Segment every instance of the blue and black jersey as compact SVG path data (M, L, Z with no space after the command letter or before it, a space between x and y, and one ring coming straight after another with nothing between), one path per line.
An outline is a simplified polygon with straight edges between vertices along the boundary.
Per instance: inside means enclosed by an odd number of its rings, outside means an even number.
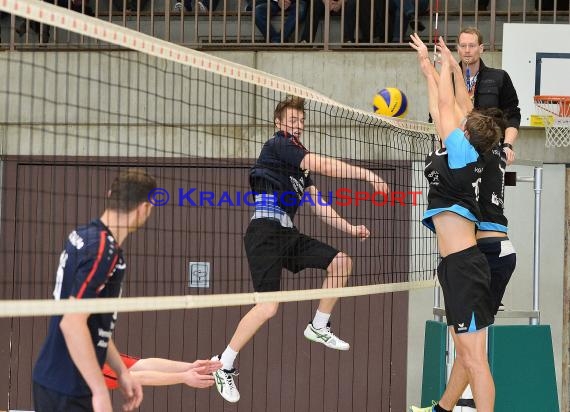
M508 221L504 214L504 194L505 186L504 181L506 165L506 156L499 144L481 157L484 163L484 169L481 178L481 182L479 194L479 206L481 214L481 221L479 226L479 230L484 231L495 231L507 233L508 229Z
M480 221L481 217L478 204L479 188L484 163L478 153L466 138L463 132L459 129L455 129L445 141L446 148L430 153L426 158L424 172L425 176L429 182L428 207L423 216L422 223L435 232L432 217L437 214L446 211L450 211L476 223Z
M79 227L69 235L65 243L65 248L61 255L53 294L55 299L67 299L71 297L78 299L115 298L121 296L121 286L126 266L121 250L110 231L98 218L85 226ZM71 358L59 325L63 316L53 316L50 322L47 337L41 350L33 372L33 380L44 387L69 396L88 396L92 393ZM93 314L88 317L87 324L99 364L102 367L106 359L108 343L116 322L116 314L111 313Z
M257 194L264 193L273 195L270 202L256 200L256 210L276 206L287 214L292 221L298 208L305 189L313 185L309 171L300 168L301 161L309 152L295 136L279 131L269 140L265 143L255 164L250 171L250 184L252 191Z

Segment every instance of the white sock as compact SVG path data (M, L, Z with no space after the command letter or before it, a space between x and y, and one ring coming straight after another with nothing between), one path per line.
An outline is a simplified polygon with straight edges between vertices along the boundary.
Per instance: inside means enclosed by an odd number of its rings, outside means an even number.
M312 322L313 327L317 329L321 329L327 326L329 320L331 315L329 314L323 313L318 310L317 310L314 318Z
M230 370L233 369L233 365L236 358L238 354L239 353L235 351L228 345L224 352L222 353L220 361L222 362L222 368L226 370Z

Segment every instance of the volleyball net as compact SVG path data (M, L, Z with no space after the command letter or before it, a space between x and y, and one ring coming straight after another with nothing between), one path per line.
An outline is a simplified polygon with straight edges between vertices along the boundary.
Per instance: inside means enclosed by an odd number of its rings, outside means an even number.
M426 204L427 190L423 177L423 156L434 148L434 129L428 124L385 118L344 106L311 89L255 69L159 40L128 29L39 1L1 0L0 10L106 43L109 49L95 52L38 50L0 53L2 189L0 294L3 316L42 315L72 311L136 311L249 304L261 301L286 301L335 296L358 296L370 285L369 293L391 292L432 286L437 254L432 236L419 222ZM305 129L301 139L308 150L372 170L389 184L390 193L375 193L371 186L358 180L312 175L320 198L303 198L295 223L299 230L351 255L354 268L347 288L321 291L323 272L309 269L295 275L283 273L281 294L254 294L242 240L254 208L248 174L264 143L274 134L273 112L279 101L290 95L306 98ZM160 190L148 196L156 206L147 224L127 239L123 247L128 266L122 300L98 305L91 302L54 302L51 297L62 247L71 230L101 215L110 184L120 171L130 167L142 167L155 177ZM364 242L323 224L312 209L317 201L329 204L348 222L367 226L372 234Z

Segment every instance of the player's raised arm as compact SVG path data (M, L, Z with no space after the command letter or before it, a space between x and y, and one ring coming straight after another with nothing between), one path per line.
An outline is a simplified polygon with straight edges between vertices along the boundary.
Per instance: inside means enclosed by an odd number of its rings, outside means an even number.
M456 108L455 106L456 102L454 94L454 89L452 83L452 64L450 60L452 54L441 54L441 66L440 79L438 87L438 106L440 118L438 131L443 142L448 137L450 133L460 125L461 120L457 114ZM440 48L446 45L441 37L439 41Z
M337 159L312 153L307 153L301 162L300 167L306 170L332 177L340 178L361 180L369 182L373 187L375 191L387 193L389 188L382 178L369 170L356 166L351 165L347 163Z
M427 46L423 42L415 32L410 37L412 41L409 42L410 46L416 50L419 65L423 75L425 76L428 90L428 99L429 111L437 129L439 122L438 95L438 88L439 76L429 57Z
M453 84L456 103L456 112L459 117L464 117L473 110L473 103L469 95L466 84L463 80L463 74L461 68L442 38L439 39L438 49L442 58L449 62L454 81Z

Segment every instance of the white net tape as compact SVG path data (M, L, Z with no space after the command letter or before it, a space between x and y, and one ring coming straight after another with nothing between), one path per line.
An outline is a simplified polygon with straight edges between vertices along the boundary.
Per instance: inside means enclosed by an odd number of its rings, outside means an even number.
M418 289L436 287L436 279L420 281L393 283L376 285L294 291L280 291L276 292L205 295L197 296L193 295L177 296L85 299L43 300L6 300L0 301L0 318L22 316L45 316L69 313L94 313L129 312L192 309L211 307L219 307L249 305L266 302L287 302L313 300L335 297L352 297L383 293L405 292Z
M566 147L570 146L570 97L556 96L535 96L535 104L538 114L542 119L544 125L546 136L545 145L547 148L562 147Z

